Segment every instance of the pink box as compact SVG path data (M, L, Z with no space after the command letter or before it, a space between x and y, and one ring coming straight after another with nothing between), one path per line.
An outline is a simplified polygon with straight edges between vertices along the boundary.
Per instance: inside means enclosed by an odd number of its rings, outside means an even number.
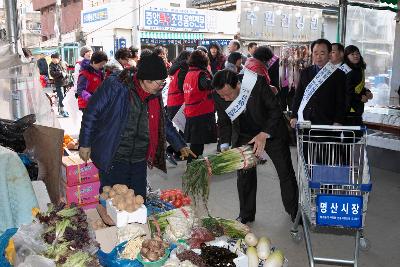
M62 159L63 166L62 167L62 174L64 182L69 186L74 186L80 184L90 183L92 182L99 181L99 177L98 170L90 160L87 164L78 156L64 156Z
M92 203L97 202L98 204L99 199L99 195L100 183L98 180L97 182L89 183L73 186L66 186L66 184L62 184L61 187L65 189L65 194L61 194L66 197L67 204L75 203L79 205L89 204Z

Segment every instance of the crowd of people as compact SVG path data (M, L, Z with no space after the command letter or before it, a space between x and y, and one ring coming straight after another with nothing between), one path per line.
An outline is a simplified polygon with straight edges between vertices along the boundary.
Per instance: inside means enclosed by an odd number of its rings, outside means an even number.
M82 47L79 61L75 67L75 88L78 105L83 114L79 139L80 145L79 153L83 160L92 159L100 170L101 187L118 183L127 185L143 196L146 189L147 167L156 167L166 172L166 159L175 164L179 160L185 160L189 163L195 158L203 155L205 144L217 143L218 152L247 144L253 145L255 155L261 157L266 151L276 168L280 182L282 201L287 212L294 221L298 207L298 190L289 147L290 141L288 125L294 128L297 122L305 120L321 125L362 125L362 115L365 103L373 97L371 91L365 88L365 63L358 48L352 45L345 47L338 43L331 44L328 40L319 39L310 44L312 64L304 69L300 75L292 106L287 107L287 93L282 95L279 68L279 57L275 55L270 47L252 42L248 44L246 56L241 51L241 43L237 40L230 41L226 55L218 43L212 43L208 47L200 46L192 51L183 50L171 63L168 59L168 50L160 45L153 50L143 49L140 54L136 48L122 48L116 51L114 59L108 60L107 55L99 50L93 53L90 47ZM254 221L256 212L257 172L255 167L245 171L238 171L237 183L240 206L238 221L245 223ZM66 115L62 105L63 67L59 64L59 55L53 55L48 73L54 78L62 114ZM181 110L186 120L185 129L176 129L171 121ZM167 100L164 104L161 91L168 87ZM234 101L240 96L245 101ZM289 121L284 111L289 111Z

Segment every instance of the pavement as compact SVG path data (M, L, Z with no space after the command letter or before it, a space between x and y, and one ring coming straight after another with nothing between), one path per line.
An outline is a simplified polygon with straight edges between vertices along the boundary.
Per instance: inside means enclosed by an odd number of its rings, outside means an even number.
M400 199L400 174L377 168L371 168L371 178L374 187L369 199L365 225L365 236L369 241L370 247L369 251L360 251L359 258L359 266L366 267L400 267L400 211L399 207ZM266 164L258 166L257 214L254 222L249 224L256 236L267 236L272 240L272 244L282 250L289 262L289 267L304 267L309 266L304 239L299 243L294 242L289 234L292 225L289 215L285 214L280 195L279 181L273 165L269 159ZM211 214L215 216L234 219L238 216L239 204L236 183L236 172L224 175L212 177L210 188L209 207ZM354 237L340 235L322 234L311 234L314 256L351 259L354 252ZM184 173L186 162L179 162L177 167L168 163L168 175L156 169L149 170L148 178L153 188L165 189L170 188L180 188L182 182L181 178ZM77 126L71 127L70 119L60 118L60 123L67 133L76 136L80 132L76 132ZM216 144L206 145L205 154L216 153ZM296 149L291 147L294 169L297 170ZM320 267L329 265L316 265Z

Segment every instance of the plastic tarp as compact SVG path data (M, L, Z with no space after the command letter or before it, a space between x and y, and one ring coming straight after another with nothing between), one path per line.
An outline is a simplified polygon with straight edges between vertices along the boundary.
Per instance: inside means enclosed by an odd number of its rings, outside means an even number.
M0 146L0 171L0 230L0 234L9 228L18 227L22 224L26 224L32 222L32 208L39 206L33 189L32 184L26 169L19 157L15 152Z
M36 115L36 124L50 127L61 128L54 112L51 108L50 102L43 90L40 81L40 77L37 65L34 63L24 63L17 54L11 54L9 50L9 44L5 45L0 45L0 118L4 119L15 120L24 117L25 115L34 114Z

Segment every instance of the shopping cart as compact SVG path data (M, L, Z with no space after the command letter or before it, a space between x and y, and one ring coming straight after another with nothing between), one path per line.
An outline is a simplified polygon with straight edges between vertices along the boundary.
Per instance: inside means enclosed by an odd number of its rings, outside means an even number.
M312 125L308 121L297 124L298 172L297 180L299 189L299 207L295 222L291 230L292 238L296 241L302 240L297 228L302 218L304 235L309 262L311 267L317 264L324 264L354 266L358 265L359 249L369 250L369 243L363 234L364 225L369 193L371 188L368 160L366 150L366 131L365 127L341 126L330 126ZM354 259L350 260L314 257L310 235L310 230L321 233L340 234L350 234L355 236L355 242Z

